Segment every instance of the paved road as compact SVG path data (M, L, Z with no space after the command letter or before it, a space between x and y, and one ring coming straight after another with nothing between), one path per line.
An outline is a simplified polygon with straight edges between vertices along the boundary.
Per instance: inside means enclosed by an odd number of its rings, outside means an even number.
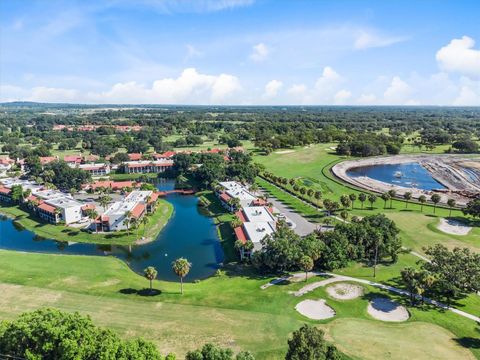
M319 227L319 224L315 224L308 221L302 216L275 198L268 195L268 193L261 191L264 195L268 196L268 201L272 203L277 210L282 213L289 219L296 224L296 227L293 229L298 235L303 236L307 235Z

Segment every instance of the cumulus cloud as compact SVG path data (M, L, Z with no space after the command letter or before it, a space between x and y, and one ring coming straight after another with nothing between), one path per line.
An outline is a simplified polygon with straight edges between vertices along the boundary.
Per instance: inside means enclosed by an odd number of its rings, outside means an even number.
M315 88L318 90L327 90L341 83L343 79L342 78L334 69L329 66L326 66L323 70L321 77L318 78L315 84Z
M350 99L352 94L351 93L350 91L343 89L342 89L335 94L334 99L334 104L338 105L342 105L347 104L349 99Z
M384 93L384 100L386 104L391 105L403 105L407 103L412 92L412 88L404 81L400 77L394 76L389 86Z
M441 69L450 72L455 72L470 76L480 77L480 50L474 49L475 44L475 40L467 36L464 36L460 39L452 39L449 44L441 48L436 54L436 59Z
M292 95L297 96L305 94L307 90L306 85L302 84L294 84L287 90L288 94Z
M377 102L377 98L376 95L372 94L361 94L359 98L355 101L360 105L372 105L376 103Z
M258 45L253 46L253 50L251 54L250 55L250 59L256 62L260 62L266 60L270 52L269 48L263 43L256 44Z
M459 106L480 106L480 91L476 92L471 88L468 86L462 86L459 93L458 97L454 100L453 104Z
M372 31L360 30L357 35L354 42L354 48L358 50L367 49L367 48L384 47L406 40L402 37L395 37L382 35Z
M277 96L279 90L282 88L283 84L281 81L277 80L270 80L265 86L265 90L263 96L266 98L272 98L276 96Z
M35 87L29 90L13 87L2 89L2 99L9 99L3 101L22 100L47 102L100 103L177 104L222 104L230 102L237 103L231 96L242 89L238 77L228 74L211 75L199 73L195 68L187 68L176 78L167 78L154 81L150 87L133 81L114 84L109 90L101 92L92 92L84 93L74 89ZM8 91L8 95L4 95L4 90Z

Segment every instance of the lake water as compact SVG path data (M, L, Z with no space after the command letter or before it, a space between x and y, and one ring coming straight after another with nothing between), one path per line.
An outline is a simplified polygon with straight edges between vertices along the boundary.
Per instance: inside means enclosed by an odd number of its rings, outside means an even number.
M193 264L189 274L184 280L189 281L206 278L214 274L223 261L224 256L213 219L202 213L202 209L197 206L198 200L195 196L172 194L165 197L174 207L174 213L155 241L144 245L133 246L130 253L128 247L77 243L73 244L51 240L40 239L30 231L22 229L11 220L6 218L0 219L0 248L4 249L21 251L62 254L114 256L124 261L135 271L141 273L148 266L153 266L158 270L158 279L177 281L178 277L171 270L172 261L180 257L185 257ZM161 190L169 190L174 188L174 181L162 181L156 185Z
M364 176L387 183L399 186L414 188L425 190L444 189L445 187L434 179L427 170L418 163L412 162L414 163L392 164L387 164L375 165L352 168L347 171L347 175L348 175L354 178Z

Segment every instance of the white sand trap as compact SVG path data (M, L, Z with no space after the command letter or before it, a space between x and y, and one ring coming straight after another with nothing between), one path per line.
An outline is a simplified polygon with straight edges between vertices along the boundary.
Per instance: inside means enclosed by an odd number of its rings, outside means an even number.
M294 150L282 150L284 151L279 151L273 152L276 154L286 154L294 152Z
M382 297L378 297L370 301L367 310L370 315L376 319L384 321L395 322L399 322L408 320L409 316L408 310L403 306L387 298Z
M442 231L449 234L456 235L466 235L470 232L472 228L466 225L459 221L452 219L448 219L442 218L437 228Z
M341 300L349 300L357 298L363 295L363 288L362 286L346 283L339 283L334 285L327 287L327 293L333 298Z
M317 320L321 320L331 318L335 316L335 311L331 307L327 305L324 299L318 300L305 300L297 304L295 308L299 313L311 319Z

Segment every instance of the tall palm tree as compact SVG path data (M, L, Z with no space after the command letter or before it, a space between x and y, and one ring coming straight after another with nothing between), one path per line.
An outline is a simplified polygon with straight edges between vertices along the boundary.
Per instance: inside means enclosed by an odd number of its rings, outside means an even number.
M179 258L172 262L172 268L176 275L180 277L181 287L181 294L183 294L183 278L189 273L191 266L191 264L187 259L183 258Z
M106 210L106 209L109 204L112 200L113 199L109 196L107 195L102 195L99 199L99 203L103 208L105 212Z
M421 204L421 212L423 212L423 207L427 200L426 196L425 195L421 195L418 199Z
M388 193L390 197L390 208L392 208L392 202L396 195L396 190L392 189L388 191Z
M143 230L143 237L145 237L145 233L147 228L147 225L149 221L149 218L146 216L145 216L141 219L141 223L144 225Z
M433 194L430 199L433 202L434 206L434 215L436 212L436 207L439 202L440 202L441 198L439 194Z
M386 209L388 199L389 201L390 199L390 194L389 196L388 192L384 193L381 196L382 200L384 200L384 209Z
M365 208L364 207L364 203L367 199L367 195L364 193L360 193L362 194L359 194L358 198L361 203L361 209Z
M351 201L351 208L353 211L354 205L354 203L357 199L357 195L353 193L352 193L348 195L350 196L349 197Z
M456 201L453 199L448 199L447 201L447 205L448 205L450 209L449 210L449 217L451 217L452 208L456 205Z
M124 224L127 228L127 233L129 236L130 232L130 227L131 223L132 215L131 211L127 211L124 216L125 216L124 220L123 221Z
M406 202L405 204L405 208L409 207L408 206L408 204L412 197L412 193L410 192L405 192L403 196Z
M145 269L144 270L144 274L145 278L149 280L150 286L150 292L152 292L152 281L156 278L158 273L156 269L152 266L150 266Z
M373 205L375 202L377 198L376 195L372 194L371 193L368 197L368 201L370 202L370 208L373 209Z
M88 209L86 212L87 215L90 220L94 220L98 217L98 213L93 209ZM95 230L97 234L98 232L98 227L96 223L95 224Z

